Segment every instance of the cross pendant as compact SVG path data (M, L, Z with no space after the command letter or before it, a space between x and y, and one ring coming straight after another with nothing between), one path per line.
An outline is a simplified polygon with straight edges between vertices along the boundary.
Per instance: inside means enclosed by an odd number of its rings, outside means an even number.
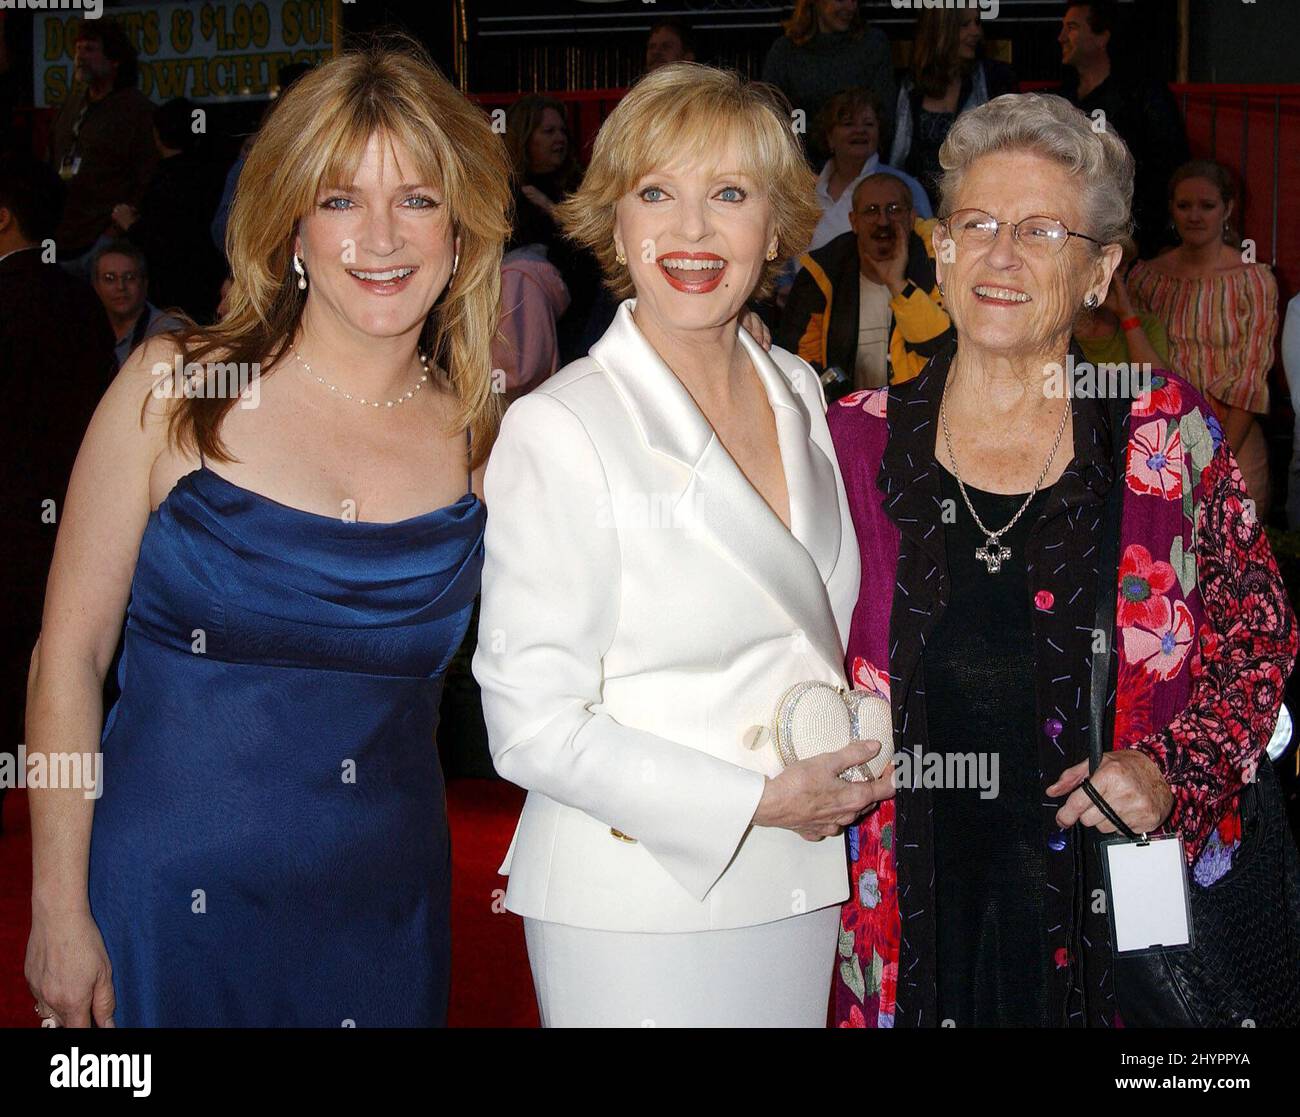
M1011 557L1011 549L999 544L996 537L989 537L985 544L975 550L975 556L987 565L988 572L992 574L1000 571L1003 562L1008 561Z

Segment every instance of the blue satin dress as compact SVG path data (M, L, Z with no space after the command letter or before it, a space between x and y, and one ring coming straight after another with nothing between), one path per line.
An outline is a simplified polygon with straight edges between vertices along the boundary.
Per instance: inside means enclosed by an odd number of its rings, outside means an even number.
M117 1025L126 1026L432 1026L445 1024L449 975L450 860L444 784L434 739L444 672L464 636L480 581L486 509L471 491L449 506L397 523L350 522L281 505L202 468L183 476L147 522L135 571L119 674L122 693L105 722L102 797L95 805L89 880L91 909L112 963Z

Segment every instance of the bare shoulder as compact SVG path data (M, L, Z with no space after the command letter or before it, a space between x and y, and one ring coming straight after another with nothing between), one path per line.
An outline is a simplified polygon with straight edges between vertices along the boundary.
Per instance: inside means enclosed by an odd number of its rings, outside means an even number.
M1176 274L1179 256L1176 249L1170 248L1163 251L1158 255L1150 259L1136 261L1132 267L1131 274L1139 279L1145 274L1168 277Z
M131 354L110 385L101 402L100 408L115 425L132 426L149 438L164 433L179 394L174 389L174 378L181 365L181 349L176 340L169 335L161 334L147 340Z
M176 339L164 333L148 339L130 355L103 397L85 441L97 461L112 463L139 476L148 487L151 507L171 488L177 478L192 469L191 455L178 451L170 439L171 420L177 408L184 406L182 349Z

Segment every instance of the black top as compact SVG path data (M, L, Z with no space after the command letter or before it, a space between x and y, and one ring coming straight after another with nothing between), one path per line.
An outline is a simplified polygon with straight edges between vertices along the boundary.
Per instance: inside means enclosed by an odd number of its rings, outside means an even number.
M213 321L226 268L225 260L211 240L210 226L224 187L224 176L199 152L187 152L161 160L139 204L139 217L126 236L143 251L149 267L148 300L163 310L178 306L201 323Z
M1059 93L1091 118L1102 112L1108 129L1124 140L1136 161L1133 207L1137 240L1143 258L1153 257L1166 242L1167 185L1174 171L1190 157L1184 122L1177 101L1164 83L1145 74L1126 74L1114 72L1085 97L1078 96L1078 71L1067 70Z
M933 111L921 108L918 103L914 119L912 140L905 167L908 173L921 182L929 197L933 207L938 210L941 199L940 182L943 172L939 159L939 152L958 115L956 112Z
M507 250L531 244L542 244L546 249L548 259L560 272L570 296L570 304L557 321L557 340L561 367L587 354L582 338L597 295L602 288L600 267L592 253L567 237L551 215L530 201L517 187L514 193L515 218ZM535 187L555 203L562 202L569 192L556 176L527 175L524 182Z
M1044 777L1035 806L1048 873L1038 900L1043 906L1052 962L1047 991L1052 1025L1113 1027L1117 1016L1108 917L1089 901L1101 883L1100 866L1088 860L1095 843L1054 823L1062 798L1046 796L1045 790L1067 766L1087 760L1090 688L1099 550L1105 498L1115 477L1108 401L1079 396L1074 399L1069 462L1048 493L1040 516L1028 515L1029 541L1013 558L1026 564L1033 668L1005 697L1013 702L1024 689L1035 698L1034 753ZM971 595L952 591L947 536L963 527L964 505L954 506L954 515L942 521L945 472L934 458L940 406L955 345L948 346L911 380L889 386L887 413L889 434L876 480L885 511L900 534L888 651L897 753L931 748L927 693L930 674L921 661L949 611L970 623ZM899 944L896 1027L937 1027L945 1018L938 1013L937 938L932 815L936 792L900 784L896 794L893 839L898 884ZM988 583L1009 573L1007 566L998 575L981 574ZM999 616L998 626L1023 623ZM1009 787L1008 775L999 772L1001 785ZM1113 716L1113 690L1106 715Z
M959 1026L1048 1027L1049 952L1045 904L1048 854L1039 807L1042 786L1035 728L1035 658L1026 544L1051 490L1040 491L1002 542L1012 553L995 574L973 552L985 543L950 473L941 470L940 485L946 516L945 547L950 578L950 602L923 652L929 753L944 755L945 783L931 792L934 851L938 1016ZM1005 526L1026 496L992 494L966 487L981 520L994 529ZM972 758L960 765L946 759L956 754Z

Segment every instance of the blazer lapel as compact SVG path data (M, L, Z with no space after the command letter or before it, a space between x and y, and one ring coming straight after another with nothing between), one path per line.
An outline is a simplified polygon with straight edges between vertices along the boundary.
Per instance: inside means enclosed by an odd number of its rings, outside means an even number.
M837 561L841 539L838 490L834 468L827 454L812 438L810 418L805 406L793 389L788 376L753 337L742 329L740 339L763 383L774 414L790 505L791 531L813 560L823 581L829 576ZM793 375L812 375L801 366Z
M606 370L650 448L674 458L691 471L675 510L690 533L715 545L792 619L791 637L804 640L838 676L843 672L843 648L824 584L838 557L841 526L834 470L824 451L811 441L808 417L785 375L743 329L740 336L766 390L775 417L779 445L789 493L792 529L788 531L740 470L682 384L641 334L632 317L635 299L621 304L612 326L591 351L591 356Z

